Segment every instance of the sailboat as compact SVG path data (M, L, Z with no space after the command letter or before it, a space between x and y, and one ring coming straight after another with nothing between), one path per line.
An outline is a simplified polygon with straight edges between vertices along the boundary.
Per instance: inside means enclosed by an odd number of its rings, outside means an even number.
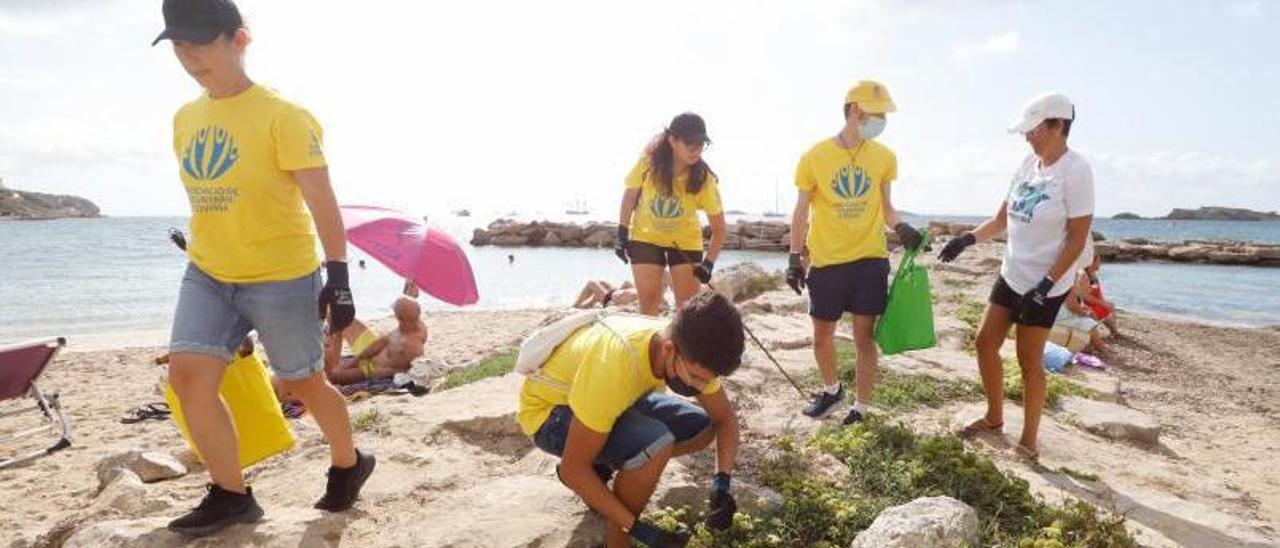
M574 202L571 208L566 210L566 214L571 215L588 215L590 212L587 208L585 201L579 196Z
M766 212L762 215L767 218L777 218L786 216L779 210L779 203L778 184L775 178L775 202L773 210Z

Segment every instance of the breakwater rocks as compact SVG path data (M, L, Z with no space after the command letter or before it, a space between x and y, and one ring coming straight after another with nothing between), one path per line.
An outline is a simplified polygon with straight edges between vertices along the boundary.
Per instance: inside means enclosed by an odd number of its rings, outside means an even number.
M1109 241L1100 233L1093 232L1095 249L1106 262L1119 263L1149 261L1236 265L1280 266L1280 245L1233 241L1193 240L1174 242L1156 241L1138 238ZM602 248L614 246L617 223L593 222L582 224L541 221L523 222L501 219L490 224L487 228L474 230L471 243L476 246L527 247L587 247ZM790 223L766 221L739 221L729 225L724 249L785 252L789 249ZM971 224L936 222L929 222L928 228L935 241L944 241L974 228ZM888 233L891 248L899 245L895 233ZM709 237L709 228L704 226L704 237Z
M1144 261L1164 261L1188 263L1261 266L1280 267L1280 245L1233 241L1213 240L1189 240L1177 242L1154 241L1141 238L1129 238L1114 242L1095 242L1095 249L1106 262L1121 263Z
M502 219L492 222L486 229L475 229L470 243L476 246L535 247L612 247L616 239L617 224L594 222L583 224L537 221L524 223ZM786 252L789 248L790 228L788 223L739 221L728 226L724 249ZM710 227L703 227L704 237L710 237Z

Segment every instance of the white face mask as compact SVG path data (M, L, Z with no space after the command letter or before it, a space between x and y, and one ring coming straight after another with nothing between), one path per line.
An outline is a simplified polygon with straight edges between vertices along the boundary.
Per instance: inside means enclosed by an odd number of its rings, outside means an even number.
M887 121L885 117L877 116L869 116L861 122L859 129L861 139L873 139L879 136L883 131L887 125Z

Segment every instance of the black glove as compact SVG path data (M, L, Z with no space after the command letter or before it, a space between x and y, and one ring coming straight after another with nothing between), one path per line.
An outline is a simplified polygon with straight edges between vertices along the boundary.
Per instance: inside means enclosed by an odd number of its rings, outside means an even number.
M619 225L617 228L617 236L615 242L614 249L615 253L624 264L629 263L627 252L629 241L629 230L627 226L623 225Z
M343 261L329 261L324 264L327 272L325 285L320 293L318 302L320 319L328 319L328 334L334 334L340 333L352 323L355 317L355 310L352 293L349 286L348 265Z
M971 232L965 232L959 236L950 240L939 254L940 260L945 263L953 261L958 256L968 247L976 244L976 236Z
M923 238L920 232L905 222L901 222L894 226L894 230L898 236L900 241L906 250L915 250L922 244Z
M1029 311L1033 311L1044 307L1048 299L1048 294L1056 283L1046 275L1034 288L1022 296L1022 306L1024 314Z
M730 477L728 473L720 472L715 475L712 484L712 490L709 501L709 509L705 522L711 528L719 530L725 530L732 526L733 518L737 508L736 503L730 491Z
M169 231L169 238L180 250L187 251L187 241L182 231L176 228L171 228Z
M682 526L676 532L669 532L637 519L632 526L629 534L634 539L651 548L684 548L692 536Z
M805 271L800 253L791 253L789 256L789 261L786 273L786 283L799 295L806 284L805 279Z
M714 263L708 260L704 260L698 265L694 267L694 275L704 284L709 283L711 279L714 267Z

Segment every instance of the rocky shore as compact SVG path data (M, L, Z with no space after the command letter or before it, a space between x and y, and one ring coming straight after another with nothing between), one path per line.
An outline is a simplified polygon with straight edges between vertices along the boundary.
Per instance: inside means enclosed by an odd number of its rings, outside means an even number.
M1143 261L1280 267L1280 245L1224 240L1191 240L1172 242L1133 238L1110 242L1102 234L1094 231L1095 250L1108 262L1124 263ZM528 247L612 247L616 237L616 224L596 222L581 224L544 221L520 222L501 219L490 224L486 229L474 229L471 244L477 246ZM739 221L729 225L724 249L735 250L785 252L789 249L790 225L784 222L764 221ZM973 229L974 224L930 222L927 229L934 238L943 240ZM896 234L889 233L888 238L892 248L898 245ZM704 235L709 235L709 229L704 228Z

